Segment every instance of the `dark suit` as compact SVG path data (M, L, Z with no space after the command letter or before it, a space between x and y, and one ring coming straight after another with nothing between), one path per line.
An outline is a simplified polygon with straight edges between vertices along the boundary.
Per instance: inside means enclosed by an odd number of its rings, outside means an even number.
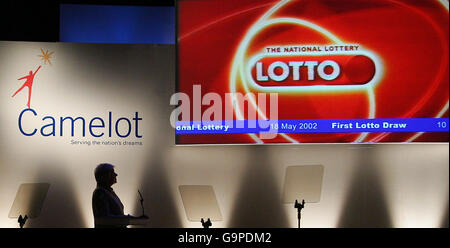
M104 217L108 217L127 218L124 214L124 207L122 203L111 187L105 187L97 186L93 193L92 200L92 209L93 207L94 218ZM96 223L95 226L96 228L101 227L117 227L126 228L126 226L120 225L121 226L115 225L100 225Z

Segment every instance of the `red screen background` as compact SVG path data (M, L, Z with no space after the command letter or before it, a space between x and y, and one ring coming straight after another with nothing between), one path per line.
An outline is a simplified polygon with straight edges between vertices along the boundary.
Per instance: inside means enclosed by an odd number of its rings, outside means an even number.
M294 18L306 21L322 27L347 44L357 44L374 53L383 61L383 76L374 89L376 107L375 118L421 118L448 117L449 57L449 19L448 10L438 1L412 1L348 0L336 1L314 0L300 0L286 2L268 18ZM273 8L280 1L249 0L203 1L183 0L178 2L178 59L178 74L177 91L193 96L193 85L200 84L202 88L202 95L212 91L224 97L230 91L230 77L234 59L240 44L253 25L265 14ZM278 119L357 119L368 118L370 105L367 94L363 91L335 91L314 93L279 92ZM249 58L261 52L266 47L276 45L330 45L334 44L328 37L307 27L287 23L268 26L253 36L245 52L245 58ZM362 134L354 133L335 133L331 134L289 134L290 140L279 134L275 139L263 140L264 143L290 143L294 140L303 143L339 143L354 142ZM361 142L449 142L448 132L444 133L426 133L418 136L414 133L370 133ZM256 143L255 139L246 134L228 134L226 135L177 135L177 144ZM236 81L236 92L246 93L241 81ZM203 111L210 106L201 106ZM259 91L250 89L254 94Z

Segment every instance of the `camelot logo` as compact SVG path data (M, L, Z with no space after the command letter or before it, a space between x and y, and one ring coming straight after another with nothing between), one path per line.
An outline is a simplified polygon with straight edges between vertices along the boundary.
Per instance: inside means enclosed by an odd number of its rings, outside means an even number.
M71 137L78 136L85 137L89 135L94 138L107 137L113 137L126 138L134 135L135 138L142 138L143 136L139 128L139 123L143 118L139 116L139 112L135 112L129 117L117 116L111 111L107 111L102 117L101 115L90 118L79 116L74 117L70 116L64 116L56 117L51 114L40 115L36 109L31 107L31 98L33 87L37 81L38 77L38 72L42 71L43 65L39 65L35 71L29 71L28 75L22 76L17 80L25 80L21 87L11 96L14 97L25 88L28 88L28 95L27 108L22 110L18 115L18 129L23 136L38 136L47 137L58 136L62 137L70 134ZM41 47L41 52L40 56L45 65L52 65L51 60L54 52L45 51Z
M32 88L35 76L41 67L40 65L34 73L32 72L34 71L29 71L29 75L20 78L17 80L21 80L26 79L25 83L14 93L12 97L16 96L15 95L21 91L26 87L28 87L28 101L27 105L29 109L30 108L30 104L31 98Z
M18 79L19 80L25 80L25 81L21 87L11 96L14 97L21 91L26 87L28 88L28 100L27 104L28 108L31 108L30 103L31 103L31 99L32 89L35 77L37 73L41 68L41 64L36 70L37 71L29 71L29 74ZM47 64L51 65L51 59L54 52L49 52L48 50L44 51L41 47L41 54L36 56L42 57L41 58L44 62L44 64Z

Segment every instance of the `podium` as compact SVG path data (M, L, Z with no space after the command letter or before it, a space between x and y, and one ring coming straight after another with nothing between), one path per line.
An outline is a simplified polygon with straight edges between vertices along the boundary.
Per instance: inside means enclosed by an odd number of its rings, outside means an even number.
M30 218L31 219L36 218L39 216L50 185L51 184L45 183L27 183L20 185L15 198L8 215L9 218L17 218L21 228L25 225L27 219Z
M145 212L143 203L144 201L143 197L140 191L138 189L138 193L140 198L140 202L142 209L142 216L140 217L135 217L128 215L121 216L117 217L97 217L94 219L96 227L98 225L100 225L110 227L124 227L130 225L146 225L150 220L146 215L145 217Z
M221 212L215 195L213 187L209 185L180 185L179 190L182 200L186 215L188 220L192 222L201 222L204 228L208 228L212 225L211 221L221 221L223 220Z

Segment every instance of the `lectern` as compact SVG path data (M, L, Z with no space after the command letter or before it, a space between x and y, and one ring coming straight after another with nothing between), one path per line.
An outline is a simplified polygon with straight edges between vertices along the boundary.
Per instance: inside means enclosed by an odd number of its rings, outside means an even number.
M130 225L144 225L149 224L150 220L145 214L144 206L143 204L144 200L142 195L140 191L138 189L138 193L140 198L140 202L142 210L142 215L139 217L133 217L129 215L114 217L96 217L94 220L96 225L101 225L111 227L124 227Z

